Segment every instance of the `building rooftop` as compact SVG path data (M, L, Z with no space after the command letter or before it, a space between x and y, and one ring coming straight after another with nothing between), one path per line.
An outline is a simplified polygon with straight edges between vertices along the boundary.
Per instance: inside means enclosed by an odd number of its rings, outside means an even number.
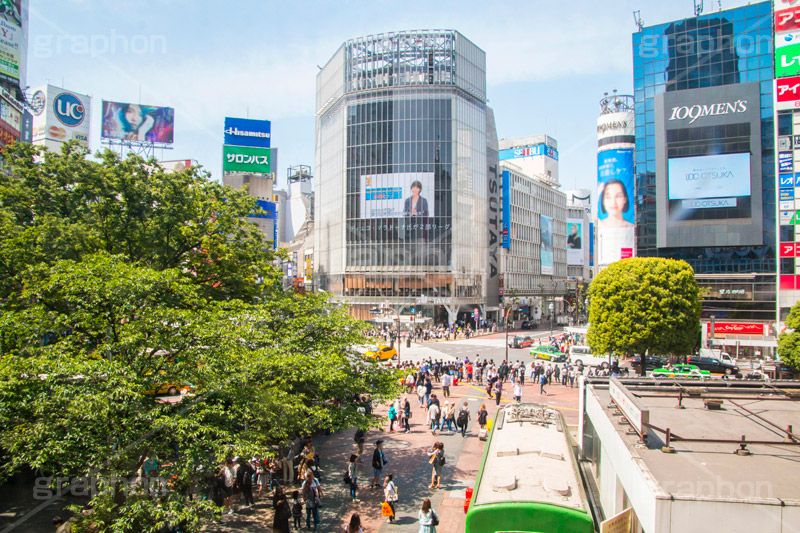
M492 435L475 500L475 505L513 501L531 501L544 502L588 511L582 485L577 476L575 463L561 414L556 410L545 405L522 403L509 405L500 410Z
M800 505L800 396L800 381L747 382L634 379L612 379L611 383L595 379L587 382L587 395L594 395L635 461L652 474L652 479L662 494L657 497L711 500L763 500L768 503ZM646 444L642 442L639 433L646 435ZM667 429L671 437L667 443Z

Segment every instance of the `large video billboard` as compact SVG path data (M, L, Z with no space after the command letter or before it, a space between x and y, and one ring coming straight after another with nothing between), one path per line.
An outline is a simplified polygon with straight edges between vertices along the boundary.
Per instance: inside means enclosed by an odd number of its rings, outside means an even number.
M584 266L584 225L582 219L568 218L567 221L567 264Z
M702 209L726 207L736 207L739 199L751 196L750 153L734 153L730 154L694 157L672 158L668 159L668 200L681 200L680 209Z
M541 273L544 275L553 275L554 271L553 218L544 215L540 215L540 243Z
M598 239L599 251L598 264L605 265L615 262L625 256L632 256L634 245L634 162L632 149L604 150L598 153L598 203L597 207L598 221Z
M0 51L0 79L24 86L25 66L27 55L28 7L28 0L1 0L0 5Z
M434 186L434 172L413 172L411 173L394 173L365 175L361 176L360 212L363 219L412 217L435 217Z
M225 117L224 128L224 145L230 145L269 148L271 139L271 122L267 120L260 120L239 118Z
M30 102L31 109L33 114L32 135L33 142L40 143L47 141L63 142L74 140L83 145L88 147L90 131L91 100L89 96L66 90L50 85L34 89Z
M105 139L130 140L169 144L173 143L174 127L174 108L107 101L102 101L102 128L101 137Z

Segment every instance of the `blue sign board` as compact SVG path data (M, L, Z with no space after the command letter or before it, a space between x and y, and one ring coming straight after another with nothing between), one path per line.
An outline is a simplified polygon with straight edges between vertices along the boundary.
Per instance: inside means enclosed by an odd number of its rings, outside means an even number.
M779 191L779 201L789 201L794 200L794 188L780 188Z
M590 257L590 266L594 266L594 252L595 254L594 245L594 223L590 223L589 228L589 233L590 239L589 237Z
M263 200L256 200L257 204L262 210L266 212L265 214L255 214L251 216L254 218L259 218L276 219L276 203Z
M555 149L544 144L539 144L539 145L501 150L499 152L499 160L504 160L535 156L547 156L555 160L558 160L558 151Z
M779 172L793 171L793 152L779 152Z
M795 176L792 174L779 174L779 187L793 187L795 183Z
M503 230L502 239L502 248L510 249L510 213L511 215L510 202L511 191L510 182L510 174L508 170L502 170L502 189L503 193L502 212L502 226Z
M271 137L271 122L266 120L260 120L237 118L225 117L224 142L225 145L269 148Z

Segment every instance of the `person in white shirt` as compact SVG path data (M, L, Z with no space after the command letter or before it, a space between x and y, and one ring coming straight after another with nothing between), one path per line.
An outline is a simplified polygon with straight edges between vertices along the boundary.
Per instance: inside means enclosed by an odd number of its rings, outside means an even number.
M441 379L441 381L443 392L443 396L446 398L450 397L450 387L452 384L452 377L449 373L445 372Z
M521 402L522 391L523 389L521 384L518 380L514 386L514 396L518 404Z

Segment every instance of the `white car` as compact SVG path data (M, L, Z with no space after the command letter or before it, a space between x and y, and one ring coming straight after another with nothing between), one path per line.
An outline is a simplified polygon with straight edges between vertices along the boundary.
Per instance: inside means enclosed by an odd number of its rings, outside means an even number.
M569 353L569 362L571 366L581 365L585 367L596 367L607 368L609 365L609 361L607 357L599 357L592 354L591 349L587 346L571 346Z

